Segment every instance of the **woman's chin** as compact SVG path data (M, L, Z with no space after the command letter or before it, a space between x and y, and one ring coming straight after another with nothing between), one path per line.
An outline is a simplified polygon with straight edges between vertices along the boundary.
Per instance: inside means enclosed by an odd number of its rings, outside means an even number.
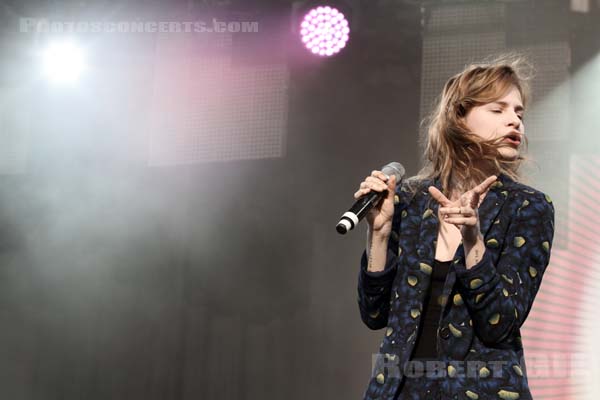
M502 159L508 161L512 161L516 160L519 156L519 150L513 147L509 146L501 147L498 151Z

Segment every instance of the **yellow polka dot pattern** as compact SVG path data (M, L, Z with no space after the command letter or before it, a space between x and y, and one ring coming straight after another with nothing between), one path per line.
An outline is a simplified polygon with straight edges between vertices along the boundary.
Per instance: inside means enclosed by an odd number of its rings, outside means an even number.
M503 400L515 400L519 399L520 396L518 392L509 391L505 390L501 390L497 392L499 398Z
M497 325L499 322L500 318L500 314L498 313L494 313L488 320L488 322L492 325Z
M518 365L513 365L512 367L516 374L522 377L523 376L523 372L520 366Z
M486 241L486 245L491 248L497 248L499 246L499 242L496 239L492 238Z
M463 300L460 294L455 294L453 297L453 304L457 306L459 306L463 304Z
M542 244L543 249L547 252L549 252L550 246L548 241L544 241Z
M471 289L476 289L480 287L483 283L483 282L481 279L477 278L471 280L469 285Z
M470 390L466 390L468 391L465 391L465 395L470 399L475 400L479 399L479 395L476 393Z
M457 371L455 367L453 365L449 365L447 368L449 378L450 377L455 377L457 375Z
M488 368L484 367L482 367L479 371L479 376L483 378L485 378L489 376L490 374L490 370Z
M453 325L450 322L448 325L449 329L453 336L458 338L463 336L463 333Z

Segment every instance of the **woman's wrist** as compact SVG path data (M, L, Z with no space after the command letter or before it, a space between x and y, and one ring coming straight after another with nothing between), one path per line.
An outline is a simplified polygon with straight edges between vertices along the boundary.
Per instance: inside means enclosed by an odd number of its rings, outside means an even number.
M465 256L465 265L467 269L471 268L482 260L485 252L485 246L482 235L478 235L474 243L467 242L463 241L463 245Z
M373 229L373 225L367 225L367 233L369 237L377 241L382 242L387 242L391 234L391 223L383 225L377 229Z
M367 251L368 263L367 270L373 272L379 271L383 270L386 262L389 237L390 235L380 231L374 231L369 228L367 234Z

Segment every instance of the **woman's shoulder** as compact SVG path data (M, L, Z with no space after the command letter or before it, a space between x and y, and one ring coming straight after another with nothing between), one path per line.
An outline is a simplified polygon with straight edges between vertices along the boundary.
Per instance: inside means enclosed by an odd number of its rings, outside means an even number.
M419 192L426 191L429 186L433 184L433 179L418 177L420 176L413 176L403 180L400 189L401 191L414 193Z
M550 196L542 191L526 184L512 180L504 181L506 187L505 190L509 190L512 195L509 197L520 203L532 204L543 207L553 208L552 200Z
M428 187L432 184L433 180L431 179L424 179L417 176L413 176L402 180L401 184L396 186L396 195L398 199L397 203L403 203L406 205L410 204L413 199L426 195L428 192Z
M525 183L512 180L509 178L500 178L502 183L505 188L515 193L525 197L548 197L548 195L542 191L526 184Z

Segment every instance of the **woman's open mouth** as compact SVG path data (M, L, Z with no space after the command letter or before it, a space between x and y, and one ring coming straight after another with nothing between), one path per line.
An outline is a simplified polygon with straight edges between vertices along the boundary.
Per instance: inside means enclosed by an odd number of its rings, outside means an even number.
M508 143L517 147L520 145L521 141L521 139L519 135L515 134L509 134L511 135L507 135L503 141Z

